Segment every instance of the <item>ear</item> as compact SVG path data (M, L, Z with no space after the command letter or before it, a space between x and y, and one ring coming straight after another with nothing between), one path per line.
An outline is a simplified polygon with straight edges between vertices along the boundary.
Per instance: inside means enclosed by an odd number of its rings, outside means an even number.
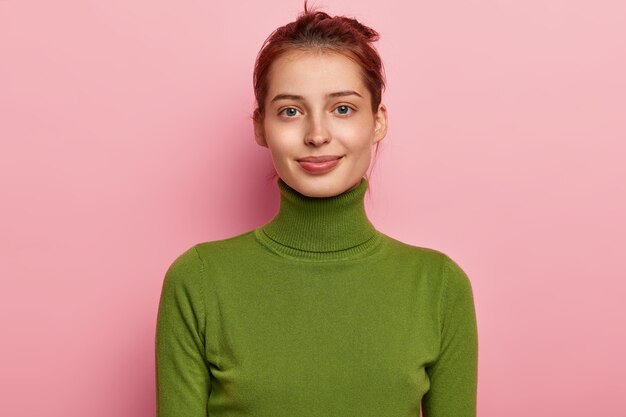
M386 106L382 103L381 103L375 116L374 144L385 138L387 132L388 118Z
M253 117L253 121L255 140L260 146L268 147L267 143L265 139L263 121L263 119L257 108L254 112Z

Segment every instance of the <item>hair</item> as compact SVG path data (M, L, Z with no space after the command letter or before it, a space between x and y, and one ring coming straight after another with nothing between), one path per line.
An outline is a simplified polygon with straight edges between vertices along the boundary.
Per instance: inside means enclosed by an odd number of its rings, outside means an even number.
M251 119L259 121L263 119L265 114L265 102L268 91L268 75L272 63L281 56L290 51L331 52L342 54L360 66L362 79L371 96L371 106L372 112L376 112L382 100L382 93L386 85L383 63L377 51L372 43L379 40L380 36L378 32L369 27L364 25L354 18L343 16L331 16L324 12L308 8L305 0L304 5L304 12L299 14L296 20L274 30L265 40L257 55L254 68L253 81L254 91L257 105ZM275 178L278 174L274 171L269 178ZM376 145L375 151L377 156L379 141Z

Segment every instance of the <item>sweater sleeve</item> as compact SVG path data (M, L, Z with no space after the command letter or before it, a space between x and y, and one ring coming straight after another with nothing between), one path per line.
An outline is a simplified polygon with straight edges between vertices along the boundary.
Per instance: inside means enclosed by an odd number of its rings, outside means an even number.
M168 268L163 281L158 309L155 343L157 417L206 417L208 397L211 389L208 362L205 355L205 315L203 287L203 265L195 246L178 256Z
M425 369L430 379L430 388L423 397L422 404L424 417L476 417L478 346L477 324L471 282L463 270L451 259L445 254L443 268L443 288L440 303L440 324L441 338L439 357Z

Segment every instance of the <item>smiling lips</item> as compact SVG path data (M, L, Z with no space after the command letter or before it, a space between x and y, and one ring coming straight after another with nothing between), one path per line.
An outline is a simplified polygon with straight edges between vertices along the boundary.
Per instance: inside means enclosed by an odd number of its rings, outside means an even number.
M300 159L298 161L301 167L307 171L313 173L325 173L331 170L337 166L343 157L335 155L325 155L321 156L313 156Z

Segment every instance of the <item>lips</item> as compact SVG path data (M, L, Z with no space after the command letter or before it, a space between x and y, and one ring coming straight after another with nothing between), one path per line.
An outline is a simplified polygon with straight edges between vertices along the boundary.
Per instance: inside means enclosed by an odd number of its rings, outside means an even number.
M315 162L319 163L320 162L324 162L334 160L341 158L341 156L333 155L324 155L322 156L311 156L300 159L297 160L300 162Z
M298 160L299 165L305 170L313 174L323 174L329 172L335 168L339 164L343 157L339 156L334 156L324 155L326 156L312 157L308 157Z

